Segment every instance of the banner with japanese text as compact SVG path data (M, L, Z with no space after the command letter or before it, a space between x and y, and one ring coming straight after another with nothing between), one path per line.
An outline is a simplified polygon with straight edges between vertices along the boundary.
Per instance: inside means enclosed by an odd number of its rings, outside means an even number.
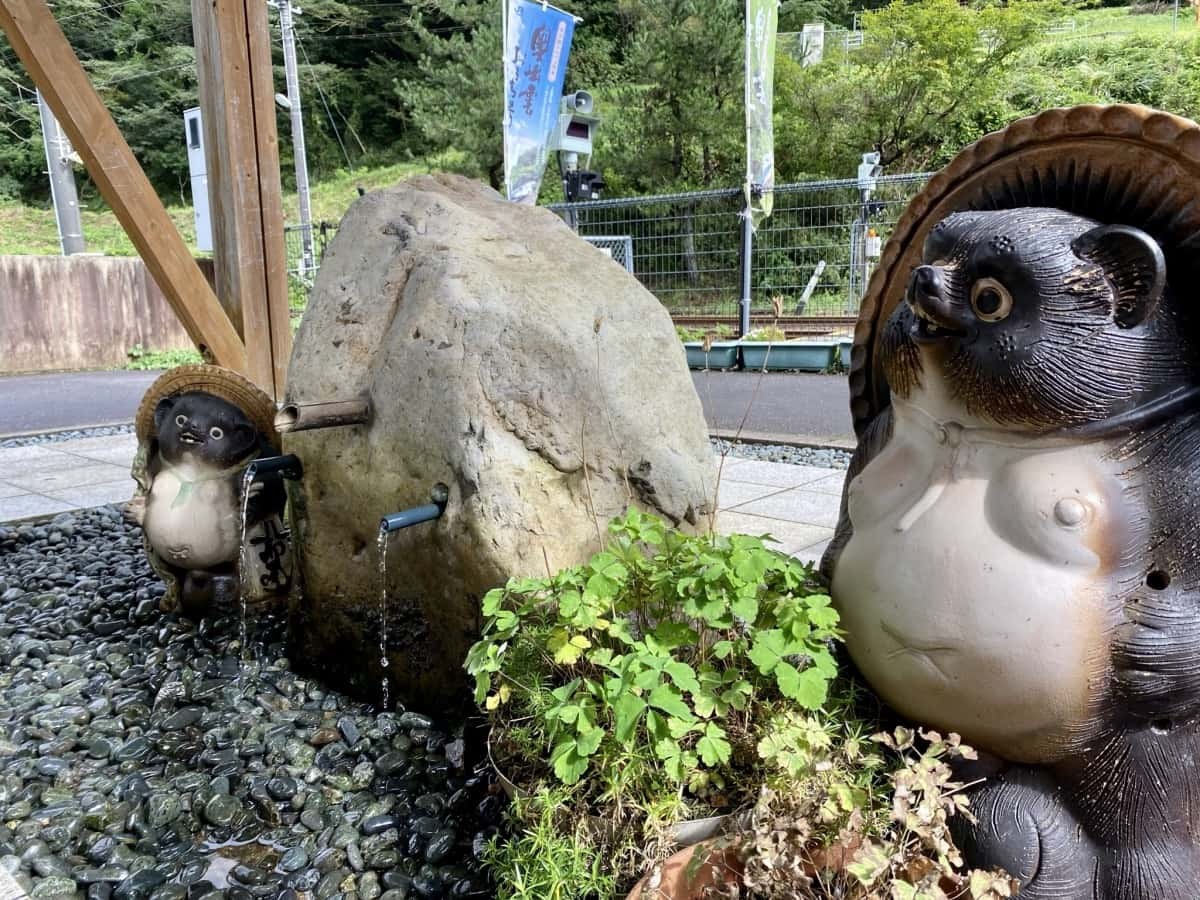
M506 84L504 136L505 183L508 199L515 202L535 204L548 156L548 143L557 124L565 74L575 23L572 15L548 5L527 0L509 0L505 49L505 72Z
M773 210L773 190L775 179L773 121L773 83L778 13L778 0L747 0L745 96L747 136L747 207L755 229Z

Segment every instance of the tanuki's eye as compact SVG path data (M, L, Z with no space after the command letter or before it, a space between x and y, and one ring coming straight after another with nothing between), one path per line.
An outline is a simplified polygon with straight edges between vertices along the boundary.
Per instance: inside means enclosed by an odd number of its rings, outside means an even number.
M1004 286L994 279L990 278L982 278L974 283L971 292L971 304L974 311L981 320L992 323L1000 321L1008 317L1012 309L1013 303L1012 296Z
M224 435L223 431L220 427L214 426L208 431L211 438L218 441L222 439Z
M175 417L175 422L177 426L182 427L187 424L188 419L184 414L180 414Z

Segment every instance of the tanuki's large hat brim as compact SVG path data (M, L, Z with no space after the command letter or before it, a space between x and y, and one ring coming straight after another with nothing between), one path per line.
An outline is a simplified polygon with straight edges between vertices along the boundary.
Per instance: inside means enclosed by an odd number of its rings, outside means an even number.
M279 449L280 439L274 424L276 409L274 401L263 391L237 372L215 365L200 364L180 366L166 371L149 387L142 399L135 418L135 430L140 443L152 439L155 433L154 414L158 403L165 398L191 392L202 392L221 398L243 411L258 431L265 436L274 448Z
M1190 287L1200 275L1200 126L1187 119L1136 105L1088 105L1047 111L1016 121L1003 130L987 135L961 152L909 203L882 252L863 299L855 331L849 377L852 413L857 434L889 403L889 390L880 367L879 338L885 324L902 298L912 269L919 264L926 235L938 222L954 212L1036 206L1058 208L1105 223L1132 225L1150 233L1163 247L1172 284Z

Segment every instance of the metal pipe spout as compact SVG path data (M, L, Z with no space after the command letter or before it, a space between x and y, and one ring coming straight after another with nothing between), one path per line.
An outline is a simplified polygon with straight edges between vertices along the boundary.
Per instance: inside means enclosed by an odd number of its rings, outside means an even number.
M432 503L385 515L380 521L380 532L388 533L440 518L446 507L449 495L449 491L446 485L439 483L433 489L431 498Z
M276 430L282 434L314 429L363 424L370 422L372 414L372 407L369 397L362 397L357 399L314 403L290 403L283 406L278 413L274 421Z
M291 480L299 480L303 475L303 467L298 457L293 454L281 455L283 456L266 457L254 460L247 466L247 477L250 481L254 481L264 476L272 475Z

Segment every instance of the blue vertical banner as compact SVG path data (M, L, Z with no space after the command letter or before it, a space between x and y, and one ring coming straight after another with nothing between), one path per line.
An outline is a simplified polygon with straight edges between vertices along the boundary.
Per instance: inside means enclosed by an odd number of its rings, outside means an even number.
M508 200L532 205L536 202L548 155L548 143L557 125L559 108L575 22L573 15L548 5L528 0L504 0L509 3L505 47L505 108L504 141L505 181Z

